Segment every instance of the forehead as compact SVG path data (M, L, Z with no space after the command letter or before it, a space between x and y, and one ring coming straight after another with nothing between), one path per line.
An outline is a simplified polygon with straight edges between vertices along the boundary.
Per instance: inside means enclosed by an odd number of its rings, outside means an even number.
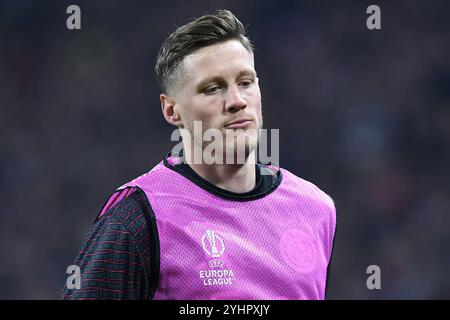
M183 68L187 78L191 80L198 79L213 75L218 75L228 73L238 72L242 69L254 69L254 62L253 55L237 40L230 40L225 42L204 47L185 57L183 61Z

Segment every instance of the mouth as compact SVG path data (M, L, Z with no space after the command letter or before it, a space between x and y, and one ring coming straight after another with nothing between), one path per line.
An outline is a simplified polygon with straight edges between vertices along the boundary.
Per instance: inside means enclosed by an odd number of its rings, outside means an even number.
M242 128L246 127L252 123L253 121L249 119L241 119L232 122L226 125L225 124L225 128L235 129L238 128Z

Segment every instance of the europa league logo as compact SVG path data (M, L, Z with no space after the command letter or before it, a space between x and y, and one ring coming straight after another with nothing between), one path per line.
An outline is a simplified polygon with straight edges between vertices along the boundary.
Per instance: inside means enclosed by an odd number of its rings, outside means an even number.
M223 241L223 239L212 230L207 230L203 236L202 236L201 240L204 251L210 256L214 258L217 258L222 256L224 252L225 248Z

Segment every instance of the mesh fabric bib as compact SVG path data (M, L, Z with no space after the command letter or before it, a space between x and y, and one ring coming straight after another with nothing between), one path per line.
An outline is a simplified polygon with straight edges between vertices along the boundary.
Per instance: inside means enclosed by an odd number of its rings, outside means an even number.
M172 169L179 159L170 156L147 173L118 188L138 187L144 191L155 216L160 243L160 266L159 283L153 299L264 299L324 299L328 264L331 256L336 221L335 208L332 199L313 184L298 177L286 170L270 167L275 176L277 170L281 170L282 179L280 184L270 193L259 199L240 201L225 199L206 190ZM103 213L114 204L111 197L102 210Z

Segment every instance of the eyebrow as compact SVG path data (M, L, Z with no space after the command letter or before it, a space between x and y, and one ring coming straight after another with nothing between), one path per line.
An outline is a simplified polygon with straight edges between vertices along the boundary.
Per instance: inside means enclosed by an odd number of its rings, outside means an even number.
M196 87L199 90L201 90L205 84L212 82L219 82L223 80L223 78L222 76L214 75L216 76L211 76L204 79L200 81ZM250 76L256 78L256 73L254 70L250 69L244 69L246 70L241 70L238 74L237 78L239 78L243 76Z

